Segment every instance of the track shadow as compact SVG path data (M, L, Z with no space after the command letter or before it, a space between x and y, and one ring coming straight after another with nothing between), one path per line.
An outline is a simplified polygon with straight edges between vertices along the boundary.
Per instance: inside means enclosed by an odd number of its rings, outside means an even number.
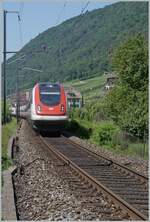
M44 131L46 132L40 132L40 135L44 137L60 137L61 136L61 132L59 131L54 131L56 132L50 131L52 132L48 132Z
M76 136L81 138L84 139L89 139L92 133L92 129L90 128L86 128L78 123L77 121L73 120L72 120L65 125L65 130L63 132L64 135L68 137L72 136Z

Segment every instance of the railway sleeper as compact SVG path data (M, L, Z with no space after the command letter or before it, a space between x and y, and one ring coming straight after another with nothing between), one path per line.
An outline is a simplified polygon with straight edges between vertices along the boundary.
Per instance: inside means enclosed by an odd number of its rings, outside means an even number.
M135 194L131 195L132 194L120 194L123 196L127 197L128 200L128 198L130 199L134 199L141 200L139 199L146 200L148 201L148 196L144 196Z
M143 186L142 184L132 183L124 183L126 182L122 183L120 181L120 184L117 182L117 184L107 182L109 183L107 184L110 184L113 188L114 186L117 187L116 185L118 184L121 185L123 189L124 188L126 189L124 190L133 189L137 189L135 191L139 190L143 191L147 191L147 187Z
M128 185L124 185L124 186L121 184L116 184L102 183L103 185L114 191L118 189L119 191L123 190L128 192L128 190L132 190L134 192L135 189L141 189L141 187L134 186L128 187L126 186Z
M89 159L82 161L84 160L79 160L72 158L69 157L71 160L79 166L85 167L83 168L85 169L89 169L89 167L93 167L94 165L95 169L97 166L98 168L101 167L108 167L109 165L109 163L101 162L95 160L91 162L88 160Z
M93 160L94 166L95 164L94 172L99 172L99 170L105 171L105 172L109 173L109 171L107 170L112 170L112 167L109 163L108 161L108 163L104 162L96 161L98 160ZM90 171L88 164L84 166L85 169L89 169ZM99 163L96 165L95 162ZM93 168L90 169L93 170ZM116 173L116 170L115 171Z
M140 209L147 211L149 210L149 206L146 204L142 204L144 203L140 204ZM139 207L139 204L134 204L134 207L137 208Z
M144 188L140 185L136 184L126 184L120 183L121 184L117 183L117 184L112 183L112 184L108 182L109 183L104 183L105 185L111 187L113 189L118 188L125 189L123 190L127 191L131 189L133 190L133 193L136 188L137 190L135 191L139 190L143 190L143 191L146 189L142 189ZM128 187L126 186L128 185Z
M134 193L135 191L134 189L128 188L125 189L121 187L122 188L118 187L113 187L111 188L113 192L118 193L119 192L120 193L125 192L129 193L130 192ZM137 192L141 192L141 190L142 189L137 189L136 192L139 193ZM142 191L142 192L146 192L144 191Z
M101 177L102 175L105 179L105 175L107 174L102 174L100 171L96 173L88 170L85 170L85 172L86 172L90 175L97 178L103 178ZM109 180L111 177L115 177L119 175L114 174L109 174Z
M142 204L140 206L140 211L144 211L148 213L149 211L148 205ZM138 209L139 207L139 205L135 204L134 203L134 207Z
M127 191L131 189L134 191L132 192L139 190L139 189L143 191L146 191L146 189L145 189L141 186L137 184L122 183L114 181L115 182L108 182L110 181L104 182L106 181L100 181L102 185L103 184L106 186L111 187L111 189L118 188L121 190Z
M128 198L130 199L126 198L128 201L129 202L133 204L134 205L135 204L140 206L141 209L141 206L139 205L143 204L148 206L148 199L147 201L143 200L140 200L136 198L134 199L132 199Z
M125 192L121 193L121 192L116 194L123 196L124 196L128 199L129 199L133 200L131 199L135 200L134 199L146 201L148 202L148 195L144 194L140 194L137 192L132 191L134 192L130 193L132 192L123 193Z
M104 183L115 184L122 184L124 186L128 185L129 186L135 186L133 185L141 186L142 188L143 191L144 189L145 188L141 185L143 184L137 183L135 182L137 181L127 180L118 180L120 179L107 180L99 178L96 179ZM145 189L146 191L146 188Z
M125 177L121 176L117 175L113 177L111 177L113 179L130 179L135 180L135 178L131 177L132 176L128 177L127 176ZM103 178L110 179L110 176L111 175L107 176L109 175L102 175L99 177Z
M127 178L132 178L130 177L135 178L131 175L127 174L121 174L123 173L119 170L113 169L111 168L108 174L109 175L114 175L119 177L123 177L123 176ZM103 170L105 171L102 171L102 175L105 174L103 175L107 174L107 171Z
M95 162L91 163L87 163L89 164L85 163L85 165L83 161L81 165L80 161L79 163L75 163L80 167L84 167L85 170L85 167L90 168L88 167L94 168L92 167L101 166L99 167L103 166L107 166L107 163L93 163Z
M141 186L141 188L143 188L142 184L138 184L134 182L132 184L132 181L128 181L126 180L122 181L116 180L101 180L101 182L112 184L116 183L117 184L125 186L127 185L128 186ZM100 180L99 178L98 180Z
M117 173L116 174L112 173L114 174L106 175L108 174L104 175L106 174L101 174L100 177L103 178L110 179L110 175L112 179L131 179L135 181L139 181L132 176L125 176L127 175L124 176ZM146 181L145 180L145 182L146 182Z
M125 189L121 187L122 188L117 187L115 188L111 188L111 189L115 194L119 195L123 194L123 196L126 192L128 194L133 193L134 196L135 191L134 193L134 189ZM137 193L138 193L137 189L136 192Z
M86 170L87 172L94 176L95 176L106 179L108 178L108 179L112 178L113 179L123 179L121 180L126 179L130 179L136 181L137 181L142 184L144 183L142 182L145 182L146 185L146 182L144 181L141 182L142 181L135 178L130 176L131 177L125 177L127 176L122 177L122 175L117 172L116 174L116 172L114 173L115 172L111 173L106 172L108 171L104 172L99 170L98 172L93 171L89 169L90 170Z
M89 168L89 167L86 169L84 170L93 175L102 176L108 176L106 177L115 176L120 176L121 178L122 174L120 174L120 172L113 171L110 169L105 170L105 171L102 169L100 168L97 172L94 168L94 170Z
M130 196L135 195L143 197L148 197L148 193L145 191L138 192L134 191L136 192L130 191L118 191L117 194L128 195Z
M133 192L134 194L135 188L130 189L123 187L117 187L119 186L113 187L109 186L107 187L115 193L119 195L123 194L121 193L123 192L127 192L128 193ZM136 192L138 192L137 189ZM106 184L105 186L107 186ZM118 192L119 190L119 194Z
M118 175L114 176L116 175L112 175L111 177L112 181L114 179L118 180L116 179L121 180L128 180L137 182L143 185L144 182L145 184L146 186L146 182L136 178L132 176L128 177L130 176L124 177ZM102 179L107 179L105 180L110 179L110 174L109 176L105 175L100 175L101 180Z
M110 176L112 175L121 176L119 177L125 176L126 177L130 175L123 174L119 171L113 170L112 168L108 169L102 169L100 166L99 170L93 172L98 173L99 173L103 176L104 175Z
M125 199L129 202L135 204L147 204L148 206L148 199L136 198L137 197L133 198L129 198L125 197L124 199ZM121 196L122 198L122 195Z
M107 182L108 181L109 182L113 182L111 183L116 182L125 183L129 182L127 183L133 183L131 184L136 183L138 182L136 181L132 178L112 178L108 179L110 178L106 178L102 177L104 178L99 177L96 179ZM140 184L142 185L143 184L139 183Z

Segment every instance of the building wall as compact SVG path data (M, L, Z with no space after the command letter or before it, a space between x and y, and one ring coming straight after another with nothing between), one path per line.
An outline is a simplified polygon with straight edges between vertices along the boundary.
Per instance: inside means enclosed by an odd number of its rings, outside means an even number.
M76 107L81 108L81 99L73 98L67 98L68 107L70 108L71 107Z

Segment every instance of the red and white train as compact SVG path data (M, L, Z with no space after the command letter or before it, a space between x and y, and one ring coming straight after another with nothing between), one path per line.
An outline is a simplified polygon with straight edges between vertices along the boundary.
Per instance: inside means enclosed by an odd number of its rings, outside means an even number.
M33 124L33 127L41 131L60 131L63 126L68 119L67 112L67 104L65 92L63 86L60 84L54 83L56 84L48 83L37 83L34 87L32 91L31 106L31 120Z

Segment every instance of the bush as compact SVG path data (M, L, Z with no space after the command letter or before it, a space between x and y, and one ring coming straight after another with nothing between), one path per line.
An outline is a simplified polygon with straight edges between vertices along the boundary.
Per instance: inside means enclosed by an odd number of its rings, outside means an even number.
M95 138L100 145L103 145L113 142L113 139L115 135L119 132L119 128L111 122L106 122L102 123L97 127L95 136L93 136L97 138Z

